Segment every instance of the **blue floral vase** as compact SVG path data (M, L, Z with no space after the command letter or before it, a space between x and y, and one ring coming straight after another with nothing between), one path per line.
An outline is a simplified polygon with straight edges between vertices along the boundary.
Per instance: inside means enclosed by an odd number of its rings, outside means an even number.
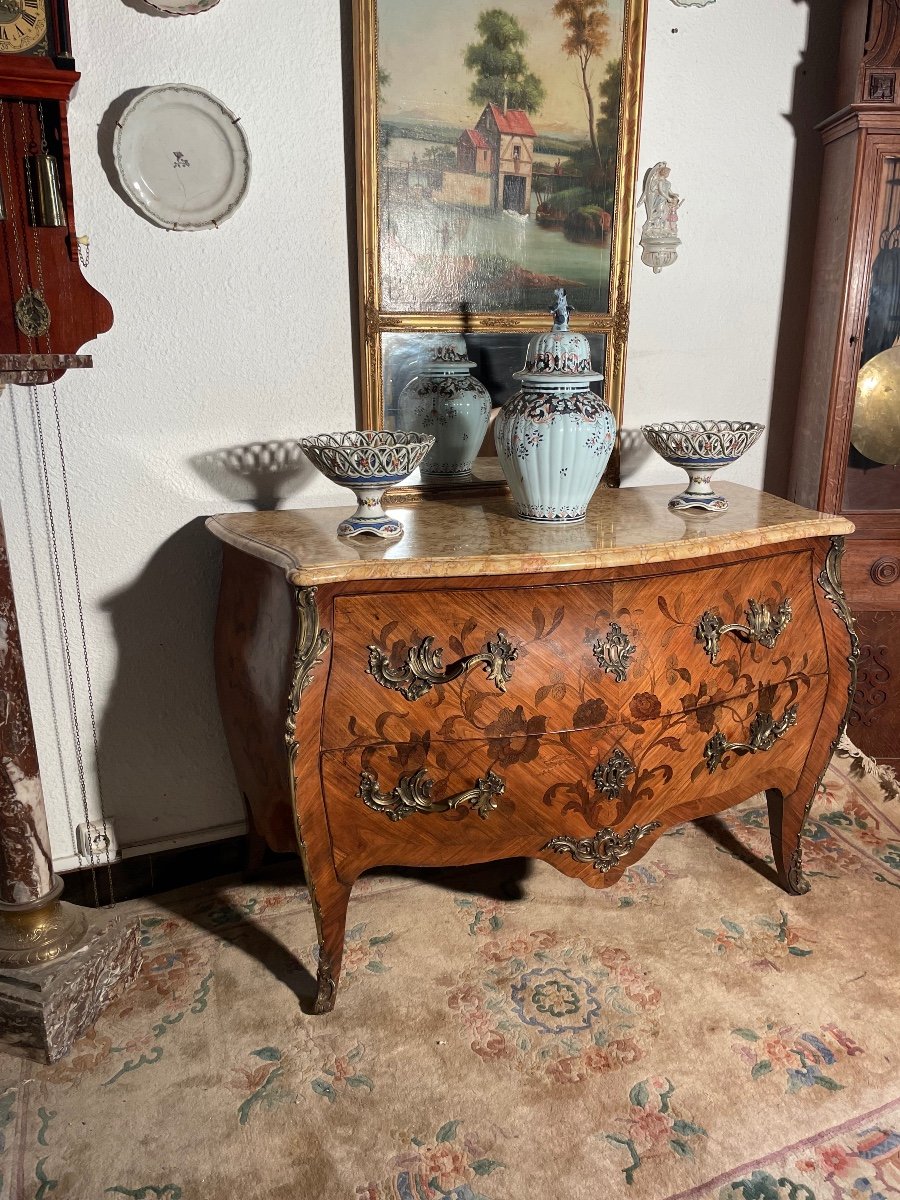
M498 457L510 488L518 517L526 520L548 523L570 523L584 521L588 505L607 466L615 441L616 424L610 409L602 398L590 390L589 383L602 380L602 374L593 370L587 338L568 329L566 321L557 320L552 331L532 337L527 352L525 369L513 375L522 382L521 390L508 400L496 418L494 429Z
M398 399L398 412L402 428L433 435L435 443L422 468L422 480L447 483L462 482L470 478L474 461L479 452L488 429L491 411L491 398L485 387L468 372L475 364L469 360L465 340L461 335L434 335L427 346L427 360L420 373L405 386Z

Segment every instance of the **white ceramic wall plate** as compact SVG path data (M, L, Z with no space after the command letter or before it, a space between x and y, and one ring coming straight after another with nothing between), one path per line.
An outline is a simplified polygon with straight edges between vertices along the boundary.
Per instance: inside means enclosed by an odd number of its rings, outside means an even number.
M116 127L114 142L115 163L123 187L135 205L151 221L170 230L198 230L216 227L233 214L241 203L249 186L251 159L249 145L238 119L220 100L200 88L181 84L170 84L144 90L129 104Z
M714 0L672 0L672 2L678 6L684 7L693 6L705 6L716 1Z
M188 15L195 15L207 11L218 4L220 0L145 0L148 6L166 14L175 16Z

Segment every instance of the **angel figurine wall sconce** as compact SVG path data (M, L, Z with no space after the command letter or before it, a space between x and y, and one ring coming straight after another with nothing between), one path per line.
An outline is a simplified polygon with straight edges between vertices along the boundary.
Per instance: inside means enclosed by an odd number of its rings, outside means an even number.
M663 268L675 262L681 241L678 237L678 211L684 201L671 187L669 180L670 168L666 162L658 162L645 173L642 193L637 203L645 205L646 217L641 232L642 262L653 269L654 273L660 273Z

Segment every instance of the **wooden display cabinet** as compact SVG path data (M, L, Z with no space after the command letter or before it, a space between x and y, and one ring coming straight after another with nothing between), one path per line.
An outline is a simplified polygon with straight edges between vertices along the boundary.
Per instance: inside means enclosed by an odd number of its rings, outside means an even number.
M900 0L847 0L844 8L837 99L838 110L820 126L824 142L823 177L808 326L789 496L798 503L847 516L857 526L844 561L844 584L849 604L857 618L861 645L858 686L848 733L861 748L882 760L900 761L900 466L887 448L879 461L860 452L854 427L859 369L895 345L900 335ZM884 421L882 441L889 443L891 420ZM900 391L892 402L900 428Z

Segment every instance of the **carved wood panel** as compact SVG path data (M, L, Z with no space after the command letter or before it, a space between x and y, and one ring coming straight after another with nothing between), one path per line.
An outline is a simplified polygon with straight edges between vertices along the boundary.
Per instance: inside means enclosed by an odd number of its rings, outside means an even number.
M853 741L868 754L881 760L887 759L900 760L900 617L900 613L880 612L862 612L857 616L861 648L856 695L852 707L848 731Z

